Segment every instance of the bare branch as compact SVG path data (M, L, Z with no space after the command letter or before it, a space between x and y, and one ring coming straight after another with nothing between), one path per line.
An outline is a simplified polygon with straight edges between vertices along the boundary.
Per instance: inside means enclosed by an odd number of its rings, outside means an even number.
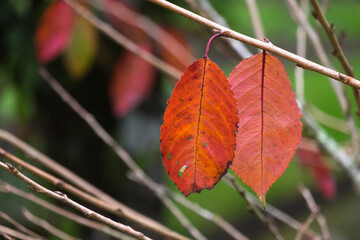
M0 225L0 238L2 235L5 239L10 240L12 240L16 238L16 239L27 240L34 240L39 239L27 235L20 232L18 232L12 229L2 225Z
M55 236L59 237L60 239L75 240L79 240L79 238L77 238L73 237L66 233L56 228L48 222L38 217L34 216L31 212L24 208L23 210L23 214L27 220L38 226L39 226L42 228Z
M13 225L14 226L19 230L28 235L38 239L44 239L43 237L25 227L13 219L5 213L4 212L0 212L0 217L2 218Z
M86 193L43 171L27 163L3 150L2 153L7 159L21 166L36 175L50 182L56 186L68 192L73 194L79 198L96 206L104 210L131 221L143 227L153 231L163 236L173 239L185 239L187 238L169 229L163 225L148 217L137 212L116 200L89 183L55 161L46 156L10 133L0 129L0 139L4 140L13 145L23 150L28 155L70 182L83 189L92 195Z
M319 212L319 208L318 211L315 212L311 212L311 213L307 219L304 223L299 229L297 234L295 238L295 240L301 240L305 232L309 227ZM316 239L321 240L320 236L319 238Z
M165 0L147 0L160 6L177 13L181 15L199 23L211 29L215 29L219 31L223 32L223 36L235 39L253 46L260 48L289 60L295 63L299 66L306 69L311 70L332 78L353 87L360 88L360 81L352 77L346 75L303 58L297 55L280 48L270 43L258 40L234 31L221 25L200 16L194 13L169 2Z
M60 97L69 106L89 125L99 138L103 140L118 156L131 170L135 176L139 178L145 186L146 186L155 193L155 194L189 232L194 238L199 239L206 239L192 224L186 217L168 197L165 192L162 186L151 179L145 173L136 163L131 157L105 130L96 120L93 116L89 113L73 98L66 91L42 66L39 70L40 74Z
M66 204L75 209L79 211L87 217L101 222L105 224L128 234L138 239L145 240L151 240L141 232L136 231L130 227L114 221L112 219L105 217L100 214L85 207L67 197L67 195L60 192L53 192L37 183L32 180L24 175L11 165L12 164L0 162L0 167L12 174L23 181L30 185L31 189L38 193L41 193Z
M354 74L353 69L345 55L343 50L335 34L333 26L329 24L325 17L323 12L317 0L311 0L311 2L315 10L314 11L314 17L320 22L326 33L334 49L332 53L337 57L342 66L345 71L349 76L354 77ZM358 109L360 109L360 99L359 90L353 87L353 91L357 106ZM360 118L360 114L358 111L358 115ZM360 161L360 157L358 160Z
M82 225L96 230L101 231L111 236L119 239L128 240L133 240L134 238L124 234L103 224L99 223L77 215L60 207L54 205L29 193L23 191L0 180L0 192L13 194L23 198L59 215L69 219Z
M132 41L121 34L108 24L98 18L85 8L72 0L65 0L75 11L78 14L84 18L109 37L122 46L131 52L141 57L162 71L175 78L176 79L180 78L181 72L177 69L148 52L137 45Z
M257 5L256 0L246 0L246 1L249 11L255 35L256 38L262 40L265 38L265 35L258 9Z
M302 68L295 67L295 71L294 73L295 77L296 89L296 97L302 101L304 101L304 69ZM297 38L297 48L296 53L300 56L305 58L306 56L306 33L302 27L298 25L296 34ZM308 12L308 3L306 0L302 0L301 3L302 8L305 14L309 13Z
M288 4L295 19L303 28L306 32L309 37L320 60L324 66L328 67L332 67L332 66L329 60L322 44L321 43L320 39L310 24L305 15L295 0L287 0ZM359 146L359 135L357 131L355 121L351 113L350 104L345 91L344 87L338 82L329 79L335 93L339 101L340 106L347 121L347 124L350 130L353 150L355 157L359 156L360 149Z
M136 12L117 1L112 2L110 8L104 6L104 1L100 0L92 0L92 6L98 10L105 12L112 15L118 19L143 31L153 39L164 48L165 48L176 58L185 65L189 64L195 60L193 54L181 43L178 40L149 18Z
M236 182L235 178L231 175L230 174L226 174L225 176L228 181L233 185L236 190L244 199L248 207L250 212L254 214L271 232L276 239L281 240L283 239L278 229L271 221L271 220L266 217L253 203L253 202L248 199L247 195L240 184Z
M209 1L210 0L184 0L190 5L197 10L200 14L213 21L223 26L228 27L228 25L226 21L213 7ZM242 58L247 58L253 55L242 42L237 41L233 39L227 38L225 38L225 40L232 49Z
M323 235L323 239L326 240L330 240L332 239L326 221L325 217L320 213L320 210L315 201L309 189L302 185L300 185L299 188L300 193L302 194L307 203L309 210L310 208L311 213L315 215L317 220L319 224Z

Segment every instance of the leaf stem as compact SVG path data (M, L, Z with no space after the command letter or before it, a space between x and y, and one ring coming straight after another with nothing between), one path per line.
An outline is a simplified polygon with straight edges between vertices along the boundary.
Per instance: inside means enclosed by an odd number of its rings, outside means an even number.
M219 32L221 33L218 33L212 36L209 40L207 44L205 53L204 57L207 58L208 58L209 49L212 42L215 38L222 35L223 33L224 32Z

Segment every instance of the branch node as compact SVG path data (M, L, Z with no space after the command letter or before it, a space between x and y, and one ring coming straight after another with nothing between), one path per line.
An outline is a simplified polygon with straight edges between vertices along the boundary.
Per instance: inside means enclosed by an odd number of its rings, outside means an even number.
M18 171L14 166L9 163L5 163L11 172L13 174L17 174L18 172Z
M55 193L65 198L67 198L67 195L59 191L55 191Z

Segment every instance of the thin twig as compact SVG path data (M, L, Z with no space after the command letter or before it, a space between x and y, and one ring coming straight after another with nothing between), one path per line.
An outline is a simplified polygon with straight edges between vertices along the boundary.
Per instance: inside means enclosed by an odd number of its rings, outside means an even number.
M181 43L173 36L166 31L161 27L149 18L143 15L142 15L120 3L115 1L111 2L111 7L104 7L104 1L100 0L93 0L89 2L91 2L93 7L100 11L105 12L112 15L118 19L143 31L153 39L164 48L168 50L170 54L174 56L177 59L185 66L189 64L195 60L192 53Z
M333 49L332 54L337 57L343 68L348 75L352 77L356 77L354 75L353 69L345 55L343 50L339 42L335 33L333 25L328 23L323 12L319 3L317 0L311 0L311 2L314 8L313 16L320 22L326 33L333 47ZM360 111L359 113L360 105L360 99L359 90L353 87L353 91L358 110L358 115L360 118ZM357 159L360 160L360 158Z
M295 238L295 240L301 240L303 236L306 231L310 226L313 221L319 212L319 208L316 212L311 212L311 213L304 223L299 229L297 234ZM320 236L319 238L316 239L321 240Z
M26 219L36 225L41 227L42 228L55 236L59 237L60 239L73 240L79 240L79 238L76 238L58 229L49 223L49 222L42 219L33 215L30 211L25 208L22 211Z
M2 218L14 226L20 231L28 235L38 239L44 239L43 237L27 228L22 225L13 219L5 213L4 212L0 212L0 217Z
M202 15L211 20L223 26L228 27L228 25L225 19L216 11L208 0L184 0L195 9ZM225 38L225 40L232 49L242 58L247 58L253 55L242 42L237 41L233 39L227 38Z
M31 165L26 163L20 159L9 154L4 151L1 153L9 160L21 166L36 175L50 182L56 186L68 192L73 194L79 198L96 206L104 210L131 221L143 227L153 231L160 235L173 239L185 239L187 238L173 231L156 221L144 215L139 213L116 200L89 183L58 163L21 140L8 132L0 129L0 139L1 139L23 150L26 154L53 171L68 181L83 189L92 195L86 193L43 171Z
M226 179L231 182L231 183L235 188L239 194L243 197L246 203L249 208L250 212L254 214L271 232L276 239L280 240L284 239L283 238L280 234L278 229L262 212L249 200L247 195L241 186L238 184L233 176L229 174L226 174Z
M243 189L246 195L248 200L255 206L268 214L273 217L281 221L282 222L295 230L299 230L303 224L298 221L291 216L285 213L284 212L268 203L267 204L265 209L264 209L262 204L259 200L259 199L255 197L250 193L247 190ZM310 239L315 239L320 237L317 233L310 229L307 229L304 233L304 235ZM237 191L237 190L231 181L225 179L224 183L234 190Z
M165 190L167 195L168 195L177 202L205 219L206 219L212 222L216 225L223 229L226 232L235 239L240 240L248 240L248 238L240 232L233 226L227 221L219 215L212 212L202 207L198 204L191 201L179 194L175 192L168 189L163 189ZM128 175L130 179L140 184L143 184L137 177L130 173Z
M327 225L325 217L321 214L319 208L316 203L309 189L302 185L300 185L299 188L300 193L302 194L307 203L309 210L310 208L311 213L315 213L317 221L318 222L322 232L324 240L332 240L329 229Z
M131 52L141 57L162 71L175 78L175 79L179 79L182 73L177 69L160 59L156 57L152 54L138 46L132 41L121 34L108 24L97 17L84 7L77 3L72 0L65 0L75 11L78 14L84 18L109 37L122 46Z
M296 97L302 101L304 100L304 69L302 68L295 67L295 71L294 73L295 77L296 89ZM305 58L306 56L306 50L307 46L306 41L306 33L302 27L298 26L296 31L297 41L296 53L300 56ZM301 2L301 6L304 12L307 16L308 10L308 1L306 0L302 0Z
M30 185L31 189L38 193L41 193L66 204L75 209L79 211L87 217L96 220L105 224L128 234L138 239L145 240L149 240L149 238L142 233L134 230L130 227L114 221L113 220L83 206L67 197L67 195L60 192L53 192L37 183L24 175L14 167L11 164L7 163L0 162L0 167L12 174L23 181Z
M265 38L265 35L258 9L257 5L256 0L246 0L247 5L249 10L250 15L252 24L256 38L262 40Z
M306 107L307 109L317 121L325 126L346 134L349 134L350 132L349 128L345 120L338 118L335 117L329 114L321 109L310 103L307 103Z
M136 176L142 181L144 185L154 192L156 195L180 222L189 232L194 238L199 239L205 239L198 229L193 226L193 225L186 217L177 207L166 195L162 185L155 182L145 174L145 173L136 163L131 157L110 135L96 120L93 116L84 109L51 75L47 72L45 68L40 67L39 72L40 74L65 103L70 107L90 126L97 136L103 140L123 161L133 173Z
M303 121L313 133L315 136L315 138L319 144L328 154L330 156L346 171L353 183L355 188L355 193L360 193L360 171L355 162L352 158L347 155L343 148L339 146L337 142L330 136L327 133L312 116L310 113L308 113L304 107L304 102L298 102L299 106L303 113Z
M134 238L124 234L103 224L99 223L77 215L60 207L54 205L29 193L23 191L7 183L0 180L0 192L6 193L10 193L25 199L34 203L44 208L57 214L73 221L84 226L103 232L114 238L125 240L133 240Z
M4 237L8 238L6 239L12 239L10 240L17 238L15 239L28 240L34 240L39 239L22 233L14 230L5 226L1 225L0 226L0 237L2 233L6 235ZM12 238L13 237L15 238Z
M343 74L334 70L308 60L301 57L276 46L271 43L267 43L263 41L255 39L232 30L223 26L198 15L194 13L169 2L165 0L147 0L153 3L165 8L181 15L199 23L211 29L215 29L218 31L223 32L223 36L235 39L253 46L260 48L289 60L295 63L299 66L306 69L317 72L324 75L332 78L353 87L360 88L360 81L352 77Z
M322 64L327 67L332 67L320 39L310 24L301 8L299 6L296 0L287 0L288 4L290 8L294 18L298 23L299 25L303 27L309 37L319 58ZM338 99L343 113L347 121L347 124L350 130L350 134L352 143L353 152L354 156L358 157L360 152L359 141L359 135L356 126L355 121L351 113L350 103L347 97L344 87L338 82L329 79L335 93Z

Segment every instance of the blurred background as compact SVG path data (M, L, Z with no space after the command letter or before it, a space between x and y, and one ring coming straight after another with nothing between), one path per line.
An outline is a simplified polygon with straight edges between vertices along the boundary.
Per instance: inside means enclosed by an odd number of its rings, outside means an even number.
M54 10L44 21L51 25L51 18L69 22L69 26L59 38L65 38L63 44L53 43L58 50L48 54L43 48L50 48L41 36L36 36L43 14L55 2L48 0L2 0L0 7L0 128L10 132L49 156L112 196L136 210L187 236L186 231L149 189L129 179L128 169L124 164L60 98L38 74L39 64L45 65L48 70L73 97L96 118L99 122L130 154L141 168L154 180L180 193L168 176L162 163L159 147L160 128L167 101L177 80L162 72L140 58L130 53L85 20L75 15L69 16L63 12L59 17ZM304 223L310 213L298 188L301 183L309 188L327 220L333 239L357 239L359 235L360 200L354 193L350 179L331 158L316 147L314 152L301 151L295 156L286 172L269 190L266 201ZM129 1L101 0L83 4L87 9L141 47L182 71L194 60L203 57L207 41L213 33L203 26L144 0ZM213 190L191 195L189 199L222 216L251 239L273 239L271 233L248 211L242 197L221 180ZM350 138L339 103L327 77L305 70L305 99L312 105L309 109L327 133L346 149L351 147ZM347 57L354 68L355 76L360 76L360 29L360 0L329 1L321 2L326 5L326 16L329 22L333 22ZM297 44L296 35L298 26L289 12L286 1L257 0L259 11L266 37L275 45L295 53ZM24 219L21 210L22 205L71 235L86 239L107 239L107 237L81 226L14 195L0 193L0 210L49 239L57 239ZM147 33L116 17L108 11L114 2L140 16L150 19L180 43L188 51L176 50L182 61L172 55L166 47L167 42L156 41ZM254 37L253 27L245 0L212 1L211 5L227 20L233 30ZM241 58L222 40L218 38L212 44L209 57L228 75ZM232 239L226 233L208 221L179 205L184 214L210 239ZM338 71L344 72L336 58L331 55L332 48L321 27L317 25L311 14L310 8L309 21L319 35L332 63ZM0 179L28 191L26 185L4 171L0 171ZM36 165L21 151L0 139L0 147ZM297 232L279 221L278 226L285 239L293 239ZM282 59L295 91L294 73L295 63ZM307 42L307 58L313 61L320 62L311 43ZM354 99L350 88L346 87L356 124L359 125ZM312 142L313 135L306 125L302 128L306 144ZM180 6L195 11L186 1L173 1ZM46 197L39 196L62 207L64 206ZM158 239L153 233L143 230L145 234ZM320 230L316 222L310 226L315 230ZM258 53L257 49L247 46L253 54ZM48 183L38 181L52 189ZM0 219L0 223L6 225L5 221Z

